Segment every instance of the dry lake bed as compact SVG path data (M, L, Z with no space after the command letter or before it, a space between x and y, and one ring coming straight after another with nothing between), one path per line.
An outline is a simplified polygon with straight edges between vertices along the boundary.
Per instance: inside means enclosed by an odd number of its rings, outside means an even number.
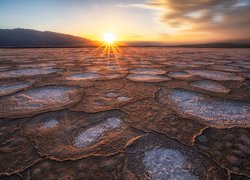
M32 49L0 49L0 179L106 179L155 179L165 180L169 179L186 180L197 179L224 180L228 179L243 180L250 178L250 49L203 49L181 48L127 48L123 47L118 54L103 54L94 48Z

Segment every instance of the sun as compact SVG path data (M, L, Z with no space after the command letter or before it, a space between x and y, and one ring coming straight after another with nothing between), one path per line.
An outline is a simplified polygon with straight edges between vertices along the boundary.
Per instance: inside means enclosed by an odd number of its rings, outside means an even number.
M103 34L102 38L105 43L109 44L113 44L117 39L115 34L113 33L106 33L104 34Z

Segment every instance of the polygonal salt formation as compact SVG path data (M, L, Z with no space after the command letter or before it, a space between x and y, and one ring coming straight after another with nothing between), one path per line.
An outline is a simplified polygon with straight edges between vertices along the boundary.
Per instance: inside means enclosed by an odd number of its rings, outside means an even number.
M225 72L212 70L187 70L185 71L193 75L197 75L201 77L214 80L223 81L242 81L245 79L240 76L234 73Z
M195 87L209 91L221 93L229 93L230 91L231 90L217 82L212 81L208 80L202 80L200 81L196 81L190 84L191 86Z
M227 127L250 127L250 105L246 103L232 100L218 99L214 98L194 92L182 89L172 89L170 90L162 89L158 95L158 99L162 104L167 104L183 117L195 118L195 119L199 120L203 123L208 125L222 128Z
M57 72L61 71L58 69L45 69L34 68L30 69L24 69L14 70L2 72L0 72L0 79L13 78L25 76L31 76L40 75L44 75Z
M81 148L89 146L99 139L99 138L107 133L111 130L117 129L118 128L122 125L122 121L118 118L113 117L111 118L106 118L108 119L104 122L96 126L90 128L86 130L81 133L75 138L74 145L75 146L79 148Z
M158 82L167 81L171 79L168 77L157 75L151 74L153 75L141 74L129 74L128 76L127 74L127 79L132 80L130 81L145 82Z
M95 87L92 87L85 90L84 99L79 103L69 108L74 111L94 112L98 112L106 110L114 109L129 102L138 100L139 99L150 97L153 97L155 92L157 92L158 88L157 86L148 83L140 84L132 82L126 82L124 85L124 81L120 80L116 80L118 81L103 81L95 82Z
M218 163L220 166L230 170L232 172L240 174L244 174L250 177L250 163L249 165L250 159L250 151L249 153L250 145L250 130L246 128L236 128L224 129L208 128L203 131L202 134L196 137L195 146L201 151L209 155L211 159Z
M18 173L28 168L38 161L40 160L40 156L39 156L33 143L27 138L23 136L22 137L20 125L26 120L22 119L18 119L17 121L11 121L8 119L0 119L0 179L3 179L2 175L9 175Z
M159 148L157 149L153 149L146 152L145 151L145 156L143 160L144 166L145 164L146 169L149 174L151 179L163 180L170 179L177 179L190 180L197 179L196 177L189 173L189 171L185 169L187 165L185 159L185 157L178 151L173 149L163 148Z
M164 134L167 136L178 140L184 144L192 146L194 142L194 138L207 126L205 126L195 121L189 119L181 118L175 115L173 111L168 107L157 102L154 99L148 98L146 99L140 100L121 107L122 110L130 115L130 118L125 120L128 120L130 125L138 129L142 130L146 132L156 132Z
M86 73L82 74L76 74L70 75L65 78L68 80L77 80L75 81L80 80L95 80L101 77L101 75L96 73Z
M62 111L50 112L38 115L25 122L22 127L22 134L34 142L39 153L40 154L47 157L58 160L73 160L91 156L108 156L124 150L127 146L136 140L141 137L142 133L131 128L126 125L125 120L127 119L126 114L120 111L104 111L100 113L92 113L90 114L82 112L74 112L67 110ZM54 120L58 121L54 127L55 121L50 121L54 119ZM45 124L48 128L44 128Z
M74 86L44 86L46 87L41 87L30 90L23 92L18 93L11 96L7 96L0 99L0 117L7 117L11 118L16 117L22 117L34 115L43 112L57 110L62 109L66 107L75 103L81 99L81 88Z
M12 83L1 85L0 86L0 96L2 96L6 95L11 94L24 89L30 86L32 84L28 82L20 82L18 83Z
M213 161L205 155L195 150L192 147L186 146L179 142L171 139L166 136L155 133L153 134L149 134L138 139L132 146L128 147L126 154L126 167L130 170L129 172L133 175L133 179L155 179L160 180L177 179L184 180L199 179L203 180L208 179L228 179L228 174L227 170L220 168L218 164Z

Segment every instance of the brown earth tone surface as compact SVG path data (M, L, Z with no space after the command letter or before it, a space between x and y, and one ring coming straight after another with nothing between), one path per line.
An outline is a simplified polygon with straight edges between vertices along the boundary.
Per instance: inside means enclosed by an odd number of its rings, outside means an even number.
M241 180L250 179L250 49L203 49L181 48L128 48L122 47L119 54L109 55L98 52L95 48L48 49L0 49L0 179L132 179L213 179L221 180L230 179Z

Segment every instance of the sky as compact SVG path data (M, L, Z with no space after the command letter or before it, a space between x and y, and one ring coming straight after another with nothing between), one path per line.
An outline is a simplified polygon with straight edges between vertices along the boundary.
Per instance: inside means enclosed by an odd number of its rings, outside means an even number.
M203 43L210 42L231 41L245 39L250 39L250 0L0 0L0 28L4 29L21 28L34 29L44 31L52 31L80 36L94 40L100 40L103 34L109 32L115 33L119 41L151 41L162 42L170 44L191 43Z

